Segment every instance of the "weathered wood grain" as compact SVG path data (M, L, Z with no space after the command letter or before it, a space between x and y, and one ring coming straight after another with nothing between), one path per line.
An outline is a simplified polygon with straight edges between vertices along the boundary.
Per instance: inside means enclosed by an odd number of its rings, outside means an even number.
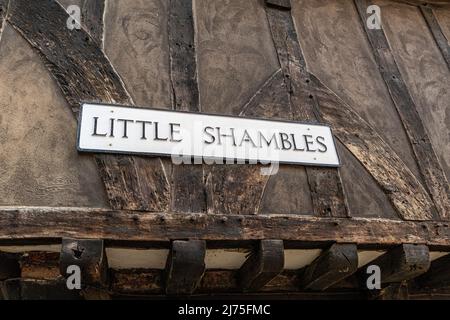
M261 240L240 269L237 275L238 281L241 288L244 292L258 291L283 271L284 265L284 246L282 240Z
M331 243L329 242L355 243L362 245L388 246L405 243L421 243L436 247L450 247L450 226L444 222L420 222L370 218L355 218L349 219L316 217L293 215L226 215L155 213L138 213L130 211L113 211L97 209L67 208L0 208L0 241L43 239L56 239L66 237L89 239L122 240L131 241L169 241L173 239L196 239L224 241L236 241L274 239L310 242Z
M374 60L365 32L360 27L360 18L352 1L306 0L299 0L292 3L292 13L299 36L299 40L308 66L308 71L340 97L350 108L361 116L371 127L375 129L383 140L393 148L399 157L416 177L420 176L410 143L383 79ZM364 167L359 160L338 145L343 165L340 170L344 188L350 212L364 216L399 217L391 205L389 200L373 178L369 177L369 173ZM383 16L387 13L383 9Z
M320 107L319 109L323 120L332 126L333 132L336 136L366 168L385 192L400 216L406 220L433 220L434 206L425 189L394 151L378 134L372 127L328 88L323 85L318 79L311 75L311 80L316 86L314 94Z
M354 244L333 244L330 248L326 250L312 263L303 270L300 279L300 286L306 290L323 291L356 272L358 269L358 263L357 246Z
M442 219L448 219L450 212L450 189L449 184L443 171L421 118L416 105L411 96L401 74L389 43L383 30L368 30L366 23L366 8L373 2L365 0L354 0L373 51L374 55L390 93L392 99L402 120L403 124L408 135L417 161L427 189L431 196Z
M429 248L425 245L404 244L390 250L370 263L372 265L379 266L381 271L381 284L394 283L401 283L399 282L410 280L426 272L430 266ZM365 268L363 268L360 275L362 283L366 283L367 276Z
M195 36L192 1L176 0L169 0L169 23L168 29L170 64L170 76L173 93L172 98L172 105L173 109L178 110L196 112L200 111L199 91L198 87ZM184 165L174 165L172 171L172 209L176 211L187 212L202 212L206 211L206 205L205 186L203 178L203 168L202 164Z
M60 5L53 1L47 1L43 3L31 2L19 0L11 4L10 9L9 21L22 35L29 43L41 53L47 66L63 92L73 111L77 114L81 101L96 101L131 104L132 102L120 79L101 50L92 38L83 30L72 32L68 29L60 26L65 26L68 15ZM168 209L169 201L168 183L160 159L143 159L136 157L102 155L96 158L101 171L111 206L120 209L160 211ZM37 17L31 22L29 16Z
M309 75L306 69L306 64L297 37L297 35L291 15L289 10L281 10L277 7L267 6L266 11L270 27L287 88L290 95L290 102L293 114L293 120L302 121L316 122L320 120L316 104L311 94ZM309 182L313 204L313 208L316 215L323 216L330 216L345 217L349 215L341 180L338 169L314 168L307 167L306 170Z
M450 70L450 48L449 41L444 34L435 15L434 16L433 10L431 7L424 5L420 5L419 7L423 16L424 17L435 40Z
M196 240L181 241L177 240L172 242L172 246L167 260L165 280L165 290L168 295L188 295L192 294L200 283L205 271L205 267L206 241Z
M104 286L106 285L108 278L108 263L103 240L83 239L76 239L64 238L62 241L62 246L60 256L60 273L63 277L67 277L67 268L72 265L77 265L81 270L82 277L81 281L83 286L89 285Z
M254 109L245 107L250 100L253 105L259 98L255 95L266 82L279 68L275 52L270 40L270 33L265 16L264 8L259 0L242 1L238 0L231 0L226 2L217 1L195 2L196 23L198 28L197 43L199 78L202 108L203 112L233 115L239 115L246 109L245 113L268 112L272 107L278 109L284 97L280 96L273 96L275 101L271 102L267 93L263 99L268 104ZM210 213L251 214L258 214L262 197L269 177L261 175L260 165L252 165L234 164L232 165L211 165L205 166L205 177L208 209ZM265 117L262 113L256 117Z

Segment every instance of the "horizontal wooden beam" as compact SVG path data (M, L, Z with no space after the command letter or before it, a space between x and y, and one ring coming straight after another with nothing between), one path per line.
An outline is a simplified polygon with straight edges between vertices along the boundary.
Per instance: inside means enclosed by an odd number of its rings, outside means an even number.
M315 261L305 268L302 272L300 283L301 288L308 290L319 291L323 291L356 272L358 268L358 261L357 246L354 244L333 244L330 248L324 251Z
M239 271L238 276L240 286L244 292L258 291L284 270L284 246L282 240L262 240L258 242L258 246L247 259L246 261Z
M195 291L201 280L204 274L206 266L205 267L206 242L201 240L189 240L187 241L173 241L171 249L167 260L165 276L166 293L170 295L190 295Z
M198 239L214 241L238 241L272 239L291 241L331 243L337 242L354 243L361 245L391 246L405 243L420 243L439 248L450 248L450 232L449 223L425 221L422 222L363 218L329 218L294 215L228 215L155 213L137 212L82 208L29 208L0 208L0 242L20 241L46 239L75 238L146 242L170 241L172 239Z

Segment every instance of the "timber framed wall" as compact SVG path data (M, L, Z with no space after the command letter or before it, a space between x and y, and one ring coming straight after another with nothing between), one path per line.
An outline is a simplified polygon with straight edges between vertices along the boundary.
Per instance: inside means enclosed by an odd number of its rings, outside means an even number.
M366 298L370 295L363 287L364 266L371 261L383 267L383 288L376 297L399 298L412 297L446 296L450 282L450 194L448 180L450 176L450 5L449 1L283 0L168 0L99 0L0 0L0 276L4 298L81 297L64 289L64 270L81 251L83 270L88 276L81 296L85 298L106 298L127 295L184 295L217 293L291 295L300 298ZM277 175L261 175L261 165L173 165L168 158L109 155L84 155L76 153L76 122L82 101L121 104L241 116L325 123L332 127L343 164L339 169L281 165ZM69 30L66 26L69 15L64 8L76 4L82 9L82 29ZM383 22L380 31L367 28L368 6L379 5ZM234 264L225 266L212 257L228 254L236 259ZM140 255L139 262L122 266L128 255Z

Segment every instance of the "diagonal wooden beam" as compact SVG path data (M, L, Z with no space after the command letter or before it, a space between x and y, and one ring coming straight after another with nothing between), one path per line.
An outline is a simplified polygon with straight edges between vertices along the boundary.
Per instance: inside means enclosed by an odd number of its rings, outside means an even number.
M173 295L187 295L192 294L200 283L205 271L205 266L206 242L201 240L195 240L181 241L177 240L172 242L171 249L167 260L165 276L166 294Z
M358 263L357 246L354 244L333 244L330 248L324 251L319 257L303 270L300 279L300 286L304 289L316 291L323 291L356 272L358 268Z
M258 291L283 271L284 265L284 246L282 240L260 240L258 244L257 248L254 250L240 269L237 276L241 290L245 292Z
M192 0L169 0L169 20L168 24L170 63L170 76L173 93L172 102L173 109L178 110L196 112L200 112L200 106L199 91L197 77L197 70L195 36L194 20L193 16ZM177 165L173 165L172 176L172 191L174 195L172 198L172 206L174 211L189 212L205 212L206 208L205 185L203 179L203 165L201 163L191 165L187 164Z
M132 101L119 77L99 46L84 29L72 31L65 27L69 15L56 1L32 1L18 0L12 2L9 9L8 20L11 24L35 49L39 51L47 67L57 82L73 111L77 115L81 101L98 101L112 103L132 104ZM96 157L111 205L114 209L123 209L147 211L163 211L169 209L170 199L168 182L160 158L146 158L123 156L100 155Z
M318 79L306 70L306 64L298 41L290 12L279 10L275 8L267 8L269 21L280 60L291 95L292 107L297 106L298 118L312 119L314 117L329 124L337 137L347 148L364 166L382 188L401 217L407 220L425 220L432 219L434 206L425 189L394 151L364 119ZM317 212L317 208L323 208L318 212L331 211L332 215L341 216L341 214L333 214L332 211L343 212L343 205L342 198L338 196L342 191L340 179L334 179L327 177L330 170L322 170L308 175L312 191L313 201Z
M428 194L422 185L395 152L365 120L333 92L311 74L311 82L315 84L314 94L320 106L319 110L324 121L332 126L334 134L346 147L364 166L384 191L398 213L404 220L433 220L434 206Z
M381 284L398 283L410 280L426 272L430 266L429 248L425 245L403 244L392 249L370 263L370 265L374 265L379 267L381 272ZM359 276L363 285L365 285L367 276L365 267L360 272Z
M432 7L425 5L420 5L419 7L422 14L441 52L450 70L450 48L449 41L444 34L434 13Z
M282 1L266 1L267 6L266 9L267 15L278 57L290 97L290 103L294 115L293 120L302 121L316 122L321 120L317 108L316 102L311 95L311 91L309 74L306 69L306 64L297 36L290 10L290 0ZM349 215L341 179L338 169L332 168L319 168L307 167L306 170L309 182L314 211L317 216L328 216L345 217Z
M416 105L411 96L401 74L386 35L383 30L376 29L372 30L368 29L366 22L367 17L366 10L369 5L373 4L373 1L367 0L354 0L364 29L371 45L374 56L390 94L410 141L418 166L427 188L441 218L446 219L450 219L450 187L444 172L440 164L429 137L427 133Z

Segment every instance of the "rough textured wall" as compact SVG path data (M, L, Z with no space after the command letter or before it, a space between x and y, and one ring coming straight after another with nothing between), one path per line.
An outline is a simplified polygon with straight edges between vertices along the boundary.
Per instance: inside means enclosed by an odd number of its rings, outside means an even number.
M22 206L82 206L107 207L103 184L100 179L96 165L90 156L79 155L76 150L76 121L61 93L42 62L39 56L19 34L7 25L3 33L0 48L0 194L0 205L5 206L13 205Z

